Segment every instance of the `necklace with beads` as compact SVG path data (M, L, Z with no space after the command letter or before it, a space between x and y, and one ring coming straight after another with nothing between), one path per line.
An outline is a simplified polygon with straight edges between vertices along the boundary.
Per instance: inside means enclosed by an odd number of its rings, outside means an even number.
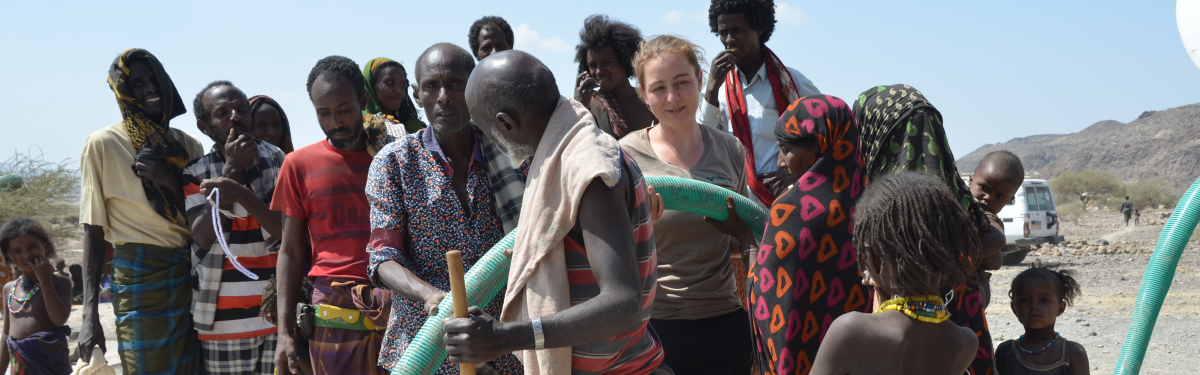
M21 283L23 276L19 276L10 293L8 300L8 310L15 316L19 312L24 311L27 304L38 291L40 291L40 285L35 285L32 291L23 299L16 297L16 285ZM21 305L17 310L13 310L11 306L14 299Z
M893 311L900 311L909 317L923 322L934 323L940 323L944 322L950 318L950 314L945 310L945 304L940 297L932 295L923 295L921 296L895 297L882 303L876 312Z
M1016 346L1023 352L1028 354L1035 355L1039 354L1043 352L1052 346L1061 335L1056 332L1052 335L1053 339L1047 344L1043 347L1039 349L1034 350L1030 350L1023 348L1020 344L1021 341L1024 341L1025 337L1024 335L1021 335ZM1046 337L1051 337L1050 335Z

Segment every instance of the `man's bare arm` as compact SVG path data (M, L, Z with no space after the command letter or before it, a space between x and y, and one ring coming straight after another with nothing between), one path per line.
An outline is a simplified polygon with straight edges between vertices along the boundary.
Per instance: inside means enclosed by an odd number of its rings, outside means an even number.
M296 218L284 215L281 248L277 261L276 277L277 287L277 311L276 320L278 324L277 346L275 356L275 363L281 374L294 374L299 373L299 368L295 360L297 354L292 335L296 330L295 324L296 306L304 274L303 270L307 268L308 258L306 251L309 248L305 234L307 230L307 218Z
M425 311L431 315L436 314L436 307L447 294L420 278L412 272L395 261L389 260L379 265L376 271L378 281L398 295L417 301L425 303Z
M579 221L593 274L601 292L588 301L541 319L546 348L571 347L598 341L634 330L642 321L642 298L632 222L627 212L626 181L622 181L620 186L610 189L599 178L590 184L585 192L580 205ZM475 317L450 320L445 325L449 358L453 362L479 363L489 361L505 353L521 350L534 349L534 336L530 321L501 323L489 318L476 317L481 314L479 308L471 308Z
M92 349L99 344L102 350L107 351L103 330L100 323L98 313L98 300L101 275L108 243L104 239L104 227L84 224L83 258L83 298L81 330L78 340L80 358L90 362Z

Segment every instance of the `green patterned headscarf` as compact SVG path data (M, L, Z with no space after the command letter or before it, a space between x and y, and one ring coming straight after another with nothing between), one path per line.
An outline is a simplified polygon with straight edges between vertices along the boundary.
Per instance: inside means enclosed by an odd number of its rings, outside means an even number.
M918 90L908 85L898 84L889 86L879 86L864 91L854 103L853 111L857 122L861 128L860 148L868 183L889 172L908 171L928 173L939 176L948 184L967 210L981 232L985 232L988 225L981 206L974 200L968 187L960 177L946 138L941 114Z
M363 111L364 116L369 116L385 112L376 95L372 77L373 73L386 66L393 65L404 68L401 64L388 58L379 57L369 60L363 67L363 73L368 99L367 104ZM407 96L400 108L399 118L391 118L392 122L405 124L406 132L413 133L425 127L424 122L420 121L418 117L416 108L411 99ZM394 115L390 113L383 113L388 116Z

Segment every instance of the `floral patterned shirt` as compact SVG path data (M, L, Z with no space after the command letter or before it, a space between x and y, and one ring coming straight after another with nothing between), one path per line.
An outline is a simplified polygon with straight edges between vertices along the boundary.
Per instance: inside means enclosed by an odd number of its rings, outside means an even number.
M371 239L367 249L370 256L368 272L372 280L381 287L376 271L379 265L393 260L438 289L448 293L450 287L444 253L451 250L462 250L465 269L469 268L505 234L495 207L495 197L489 185L487 165L480 150L481 131L472 127L476 141L473 157L466 171L454 171L446 161L431 128L423 129L388 145L380 150L370 168L366 191L371 209ZM404 351L428 317L424 310L424 302L395 295L390 317L380 354L379 365L391 370L395 367ZM511 354L506 354L491 363L502 374L518 374L523 372L519 360ZM452 185L453 173L467 173L467 211L463 208ZM499 316L503 298L503 291L483 309L489 314ZM458 374L458 369L446 360L436 374Z

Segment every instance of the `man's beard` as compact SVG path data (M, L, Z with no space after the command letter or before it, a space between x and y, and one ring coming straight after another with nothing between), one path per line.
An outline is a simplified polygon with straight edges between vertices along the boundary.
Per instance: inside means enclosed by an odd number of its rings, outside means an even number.
M507 155L517 164L523 163L527 159L532 157L537 149L527 145L519 145L512 143L502 136L496 133L494 126L479 126L488 134L486 134L497 146L503 153Z
M437 133L442 134L455 133L461 131L467 127L471 123L468 121L453 125L444 125L435 121L430 123L435 129Z
M331 145L340 150L351 149L357 144L358 144L364 141L366 132L361 129L357 130L357 135L353 138L342 141L333 138L332 135L340 131L353 131L355 130L343 129L338 129L328 132L326 132L327 138Z

